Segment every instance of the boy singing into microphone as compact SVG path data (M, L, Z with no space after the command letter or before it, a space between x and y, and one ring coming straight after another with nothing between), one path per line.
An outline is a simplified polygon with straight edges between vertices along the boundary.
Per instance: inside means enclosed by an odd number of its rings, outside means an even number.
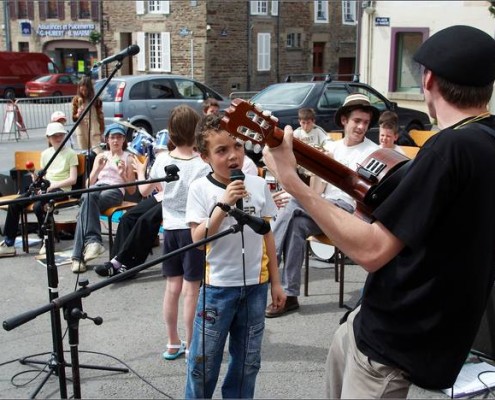
M264 311L267 301L268 284L271 283L271 295L273 304L282 307L286 299L280 283L273 235L271 231L263 235L258 234L246 225L241 232L231 234L206 244L206 261L205 280L199 297L188 359L188 369L185 398L212 398L218 378L226 339L229 334L229 365L222 387L222 398L253 398L256 379L260 366L260 357L264 323ZM186 212L186 220L189 224L194 242L225 230L236 223L235 219L227 215L216 203L222 203L232 207L242 198L243 211L251 215L269 220L277 211L265 180L257 176L246 175L244 180L231 180L231 170L243 168L244 145L220 128L220 116L208 115L199 122L196 129L196 146L204 161L210 164L213 173L190 184ZM206 329L203 335L203 323Z

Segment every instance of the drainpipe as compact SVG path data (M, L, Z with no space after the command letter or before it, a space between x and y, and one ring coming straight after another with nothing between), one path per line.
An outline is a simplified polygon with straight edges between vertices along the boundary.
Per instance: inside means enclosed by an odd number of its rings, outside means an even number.
M8 1L3 1L4 9L4 18L5 38L6 50L8 51L12 51L12 46L10 32L10 23L9 6Z
M247 7L247 68L246 87L246 91L250 91L251 89L251 72L252 68L251 61L251 42L252 38L251 29L250 4L250 1L246 1Z

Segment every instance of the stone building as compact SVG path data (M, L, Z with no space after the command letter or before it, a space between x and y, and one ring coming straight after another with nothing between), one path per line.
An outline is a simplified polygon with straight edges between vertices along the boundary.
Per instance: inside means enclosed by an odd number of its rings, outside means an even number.
M1 38L0 50L43 52L48 54L63 71L84 73L91 69L95 61L117 53L131 44L139 44L141 51L137 56L124 59L120 74L173 73L192 77L209 85L225 94L235 91L256 91L274 82L283 81L288 74L321 73L344 74L346 80L355 72L356 56L356 33L357 13L355 1L270 0L266 1L224 0L157 0L120 1L108 0L5 0L0 15L4 25L4 34ZM114 64L109 64L97 73L102 77L111 73Z

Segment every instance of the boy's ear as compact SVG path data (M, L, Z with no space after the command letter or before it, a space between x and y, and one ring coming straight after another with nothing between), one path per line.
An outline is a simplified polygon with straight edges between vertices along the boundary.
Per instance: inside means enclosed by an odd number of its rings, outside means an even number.
M201 152L200 156L203 161L207 163L209 163L209 160L208 155L202 154Z

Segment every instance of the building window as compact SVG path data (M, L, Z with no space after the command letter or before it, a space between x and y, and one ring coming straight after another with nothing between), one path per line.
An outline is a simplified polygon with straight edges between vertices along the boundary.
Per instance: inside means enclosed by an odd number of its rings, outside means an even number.
M57 19L58 17L58 1L56 0L48 0L47 3L47 9L46 7L47 14L47 18L50 19Z
M357 8L356 1L342 1L342 20L344 25L355 25L357 22Z
M279 4L279 0L273 0L269 1L250 1L250 9L251 15L267 15L269 14L270 6L270 2L271 4L271 15L276 16L278 15Z
M91 17L90 8L90 3L91 2L87 1L82 0L84 1L79 1L79 5L78 16L79 19L88 19Z
M136 11L138 15L143 15L147 13L152 14L170 14L170 0L136 0Z
M329 21L328 6L328 1L319 0L314 2L315 22L318 23L326 23Z
M27 4L27 0L18 0L17 3L17 18L20 19L27 19L28 17L28 11Z
M270 71L271 66L270 63L270 53L271 37L270 33L258 33L257 42L258 46L257 63L257 71Z
M157 0L149 0L148 3L148 13L161 14L168 14L169 12L169 1Z
M140 52L138 53L137 66L139 71L171 72L171 59L170 32L153 33L137 32L137 43L140 48Z
M287 34L287 38L286 47L289 48L301 48L301 37L302 37L301 33L289 33Z
M161 61L162 46L161 35L158 33L149 33L148 37L149 55L149 66L150 70L162 70L162 59Z
M413 55L422 44L426 35L426 30L420 29L416 30L412 29L400 29L392 28L392 64L391 69L392 75L390 91L396 92L421 93L421 66L413 60Z
M251 10L251 14L254 15L267 15L268 13L268 1L252 1L250 2Z

